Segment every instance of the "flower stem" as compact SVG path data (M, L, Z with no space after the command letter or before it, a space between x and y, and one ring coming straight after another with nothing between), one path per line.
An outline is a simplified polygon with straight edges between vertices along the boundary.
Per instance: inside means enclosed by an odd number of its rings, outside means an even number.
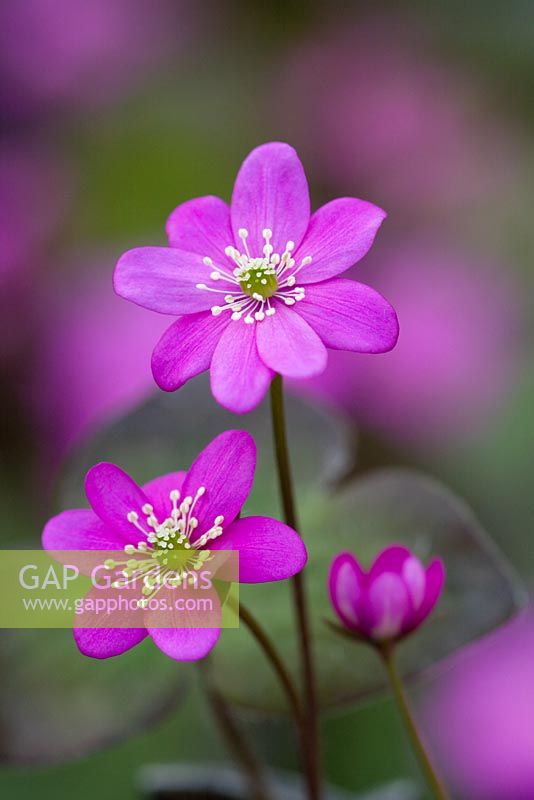
M306 741L307 746L305 756L307 767L307 776L309 796L310 800L319 800L321 793L320 762L318 714L310 624L303 573L299 573L292 578L293 595L299 636L305 703ZM285 522L295 530L299 529L295 503L287 438L283 390L283 381L281 375L275 375L271 385L271 412L274 443L280 491L284 513Z
M271 639L250 611L241 603L239 610L239 614L241 619L255 638L259 644L275 672L284 690L297 727L300 731L302 724L302 715L299 697L291 676L286 666Z
M394 647L390 644L382 644L377 647L385 666L394 698L408 734L412 747L419 762L430 789L436 800L448 800L448 796L434 768L420 736L408 701L401 677L396 667L394 656Z
M237 723L228 704L213 682L211 675L211 666L208 658L198 663L204 689L214 718L222 734L222 738L225 744L232 753L239 764L248 783L249 796L255 800L270 800L270 794L267 787L267 782L262 768L246 736L244 736Z

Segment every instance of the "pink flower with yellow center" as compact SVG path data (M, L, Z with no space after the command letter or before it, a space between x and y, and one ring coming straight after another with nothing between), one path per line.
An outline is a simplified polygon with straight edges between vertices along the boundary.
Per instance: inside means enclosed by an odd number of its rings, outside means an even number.
M219 403L235 413L249 412L262 400L275 373L298 379L322 373L327 363L327 348L377 354L394 348L399 332L395 311L381 295L364 284L337 277L367 254L386 213L371 203L353 198L339 198L323 206L311 216L308 186L303 167L293 147L277 142L259 146L246 158L236 179L231 207L214 195L190 200L174 210L166 224L170 247L143 247L126 252L118 262L113 280L117 294L148 309L179 317L163 335L153 353L152 368L155 380L162 389L173 392L197 374L210 369L212 392Z
M239 517L252 486L256 462L256 448L252 438L246 431L226 431L218 436L201 452L187 472L175 472L154 479L141 487L119 467L109 463L96 464L87 474L85 488L91 508L66 510L50 520L43 530L43 548L53 551L73 550L124 551L124 561L105 564L111 569L125 564L124 578L141 580L144 588L139 607L144 612L143 627L130 628L98 627L75 627L74 638L83 655L104 659L126 652L150 635L156 645L167 655L177 660L197 660L206 656L219 639L220 627L162 627L150 623L154 619L147 603L159 590L164 591L167 570L175 573L178 568L187 574L214 551L239 551L239 582L258 583L283 580L292 577L304 567L308 556L303 541L294 530L281 522L267 517ZM142 557L130 565L131 556Z

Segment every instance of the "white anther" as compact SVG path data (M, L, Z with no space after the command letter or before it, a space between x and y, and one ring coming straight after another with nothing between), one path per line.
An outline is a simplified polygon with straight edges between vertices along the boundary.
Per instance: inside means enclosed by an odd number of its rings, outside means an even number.
M196 284L197 288L220 294L224 299L224 305L215 305L211 307L211 314L216 317L228 309L232 321L244 320L247 325L262 321L268 316L273 316L276 312L277 303L282 302L287 306L292 306L304 297L304 292L296 286L296 275L301 268L311 262L311 256L302 257L296 270L292 252L296 246L294 240L288 240L282 254L274 252L272 243L273 229L266 227L261 231L264 243L261 249L251 253L248 246L249 231L245 228L239 228L237 234L243 245L240 249L233 244L227 246L223 252L235 263L232 267L217 266L209 256L203 257L203 263L211 268L210 277L212 281L222 284L224 288L219 288L203 283ZM263 293L270 284L270 275L274 277L274 300L264 297Z

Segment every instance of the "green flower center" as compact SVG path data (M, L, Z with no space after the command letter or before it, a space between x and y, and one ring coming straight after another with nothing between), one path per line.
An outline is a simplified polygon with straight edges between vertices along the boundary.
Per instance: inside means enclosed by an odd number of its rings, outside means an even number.
M233 321L242 320L247 324L254 324L274 315L280 305L292 306L305 298L305 289L297 285L297 276L300 271L312 262L311 256L305 256L297 266L293 254L295 243L291 240L287 241L283 253L275 252L272 242L273 233L270 228L263 228L262 236L265 243L262 248L263 257L253 257L248 246L248 229L238 228L238 236L242 243L241 250L232 244L225 248L225 255L236 266L229 271L228 265L218 267L208 255L202 258L204 265L210 269L209 276L212 284L200 283L196 284L197 289L211 292L219 296L222 302L210 307L214 317L228 310ZM220 286L212 285L219 282Z
M108 570L120 570L116 580L112 585L118 588L138 580L142 582L142 596L139 601L140 607L145 607L149 599L153 598L164 585L166 577L178 582L194 580L194 573L202 569L205 562L211 559L210 550L205 548L209 542L222 534L224 518L221 514L215 518L212 527L190 541L199 523L193 512L207 490L201 485L194 496L186 496L180 502L180 492L176 488L168 494L172 505L170 516L161 522L155 517L153 505L147 503L141 508L145 519L141 520L138 512L132 510L127 515L127 519L143 536L136 546L130 543L124 547L125 554L130 557L119 561L109 559L104 563Z
M256 299L264 300L273 296L276 292L278 288L278 283L275 269L271 263L267 262L265 258L251 258L246 267L241 267L240 273L237 277L241 288L245 294Z

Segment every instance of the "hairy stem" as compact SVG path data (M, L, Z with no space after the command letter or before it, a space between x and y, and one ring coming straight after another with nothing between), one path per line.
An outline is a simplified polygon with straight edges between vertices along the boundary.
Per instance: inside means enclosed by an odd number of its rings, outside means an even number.
M253 615L247 608L240 604L239 613L241 619L258 642L276 674L281 684L286 696L290 710L293 716L298 729L302 728L303 720L299 697L291 676L286 666L271 639Z
M436 800L450 800L434 768L420 736L408 701L401 677L396 667L394 656L394 649L392 645L383 644L377 648L385 665L391 689L397 706L410 740L413 749L429 786Z
M199 663L202 682L208 702L214 718L221 732L223 741L235 758L247 780L249 796L254 800L271 800L263 770L247 738L242 732L228 704L213 682L211 675L211 666L208 658Z
M306 751L305 755L309 796L310 800L319 800L321 793L319 735L317 701L315 683L315 677L310 625L304 579L301 572L292 578L293 597L298 629L304 692L306 732ZM290 462L286 428L282 376L276 375L271 384L271 411L274 443L280 491L285 520L288 525L296 530L299 528L295 504Z

